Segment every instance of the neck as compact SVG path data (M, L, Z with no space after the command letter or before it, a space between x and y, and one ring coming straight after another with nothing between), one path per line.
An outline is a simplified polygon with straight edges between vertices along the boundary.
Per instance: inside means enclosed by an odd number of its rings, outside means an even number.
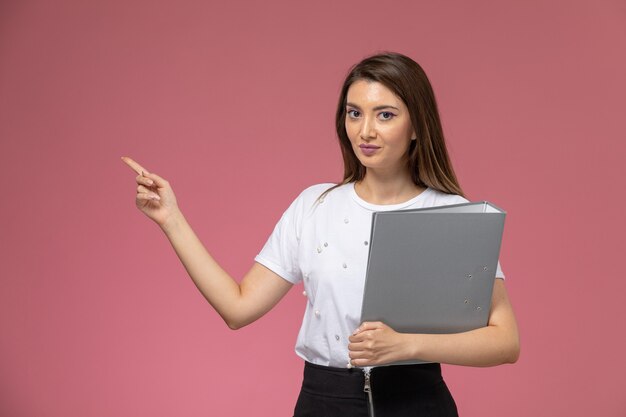
M402 203L411 199L423 192L425 189L414 184L408 171L398 172L392 174L388 173L382 173L371 170L367 170L363 179L355 184L355 190L362 199L370 203L383 205L396 204Z

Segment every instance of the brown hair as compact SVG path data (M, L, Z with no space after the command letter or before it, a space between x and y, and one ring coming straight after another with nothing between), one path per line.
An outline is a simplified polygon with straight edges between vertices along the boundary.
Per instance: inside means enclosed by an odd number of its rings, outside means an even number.
M342 87L336 114L336 128L344 163L344 174L342 182L337 186L362 180L365 175L365 167L360 163L353 150L345 128L347 91L356 80L366 80L379 82L388 88L404 102L408 109L413 128L418 138L411 142L408 153L408 167L414 184L423 187L430 187L446 193L464 195L458 182L448 155L436 102L431 85L423 69L413 60L401 54L395 53L383 53L366 58L351 68Z

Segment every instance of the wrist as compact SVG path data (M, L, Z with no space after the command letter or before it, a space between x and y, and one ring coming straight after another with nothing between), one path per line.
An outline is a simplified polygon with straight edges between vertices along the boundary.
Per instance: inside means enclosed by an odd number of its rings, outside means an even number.
M421 343L422 339L419 334L403 334L406 336L405 339L404 347L403 351L406 357L404 358L407 360L413 360L420 359L421 347Z
M163 223L159 225L162 230L166 235L170 235L180 228L186 221L181 211L180 210L176 210L166 218Z

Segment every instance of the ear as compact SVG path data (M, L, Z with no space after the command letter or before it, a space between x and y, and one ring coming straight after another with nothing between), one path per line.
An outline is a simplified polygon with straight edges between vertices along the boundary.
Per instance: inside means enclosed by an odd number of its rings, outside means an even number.
M414 141L417 139L417 134L416 136L415 130L412 130L411 136L411 140Z

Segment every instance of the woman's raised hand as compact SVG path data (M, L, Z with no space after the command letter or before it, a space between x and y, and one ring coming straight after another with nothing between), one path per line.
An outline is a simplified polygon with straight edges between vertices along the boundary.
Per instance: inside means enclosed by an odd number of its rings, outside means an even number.
M137 185L136 204L137 208L163 228L169 220L173 218L174 215L179 214L179 211L174 193L169 183L158 175L149 172L135 161L128 157L121 157L122 161L125 163L138 174L136 178Z
M279 276L271 270L256 262L240 284L224 271L207 251L179 209L172 189L167 181L154 173L150 173L140 165L128 157L122 157L123 161L136 172L137 191L136 204L138 208L161 227L194 283L208 301L232 329L243 327L264 315L286 294L293 284Z

